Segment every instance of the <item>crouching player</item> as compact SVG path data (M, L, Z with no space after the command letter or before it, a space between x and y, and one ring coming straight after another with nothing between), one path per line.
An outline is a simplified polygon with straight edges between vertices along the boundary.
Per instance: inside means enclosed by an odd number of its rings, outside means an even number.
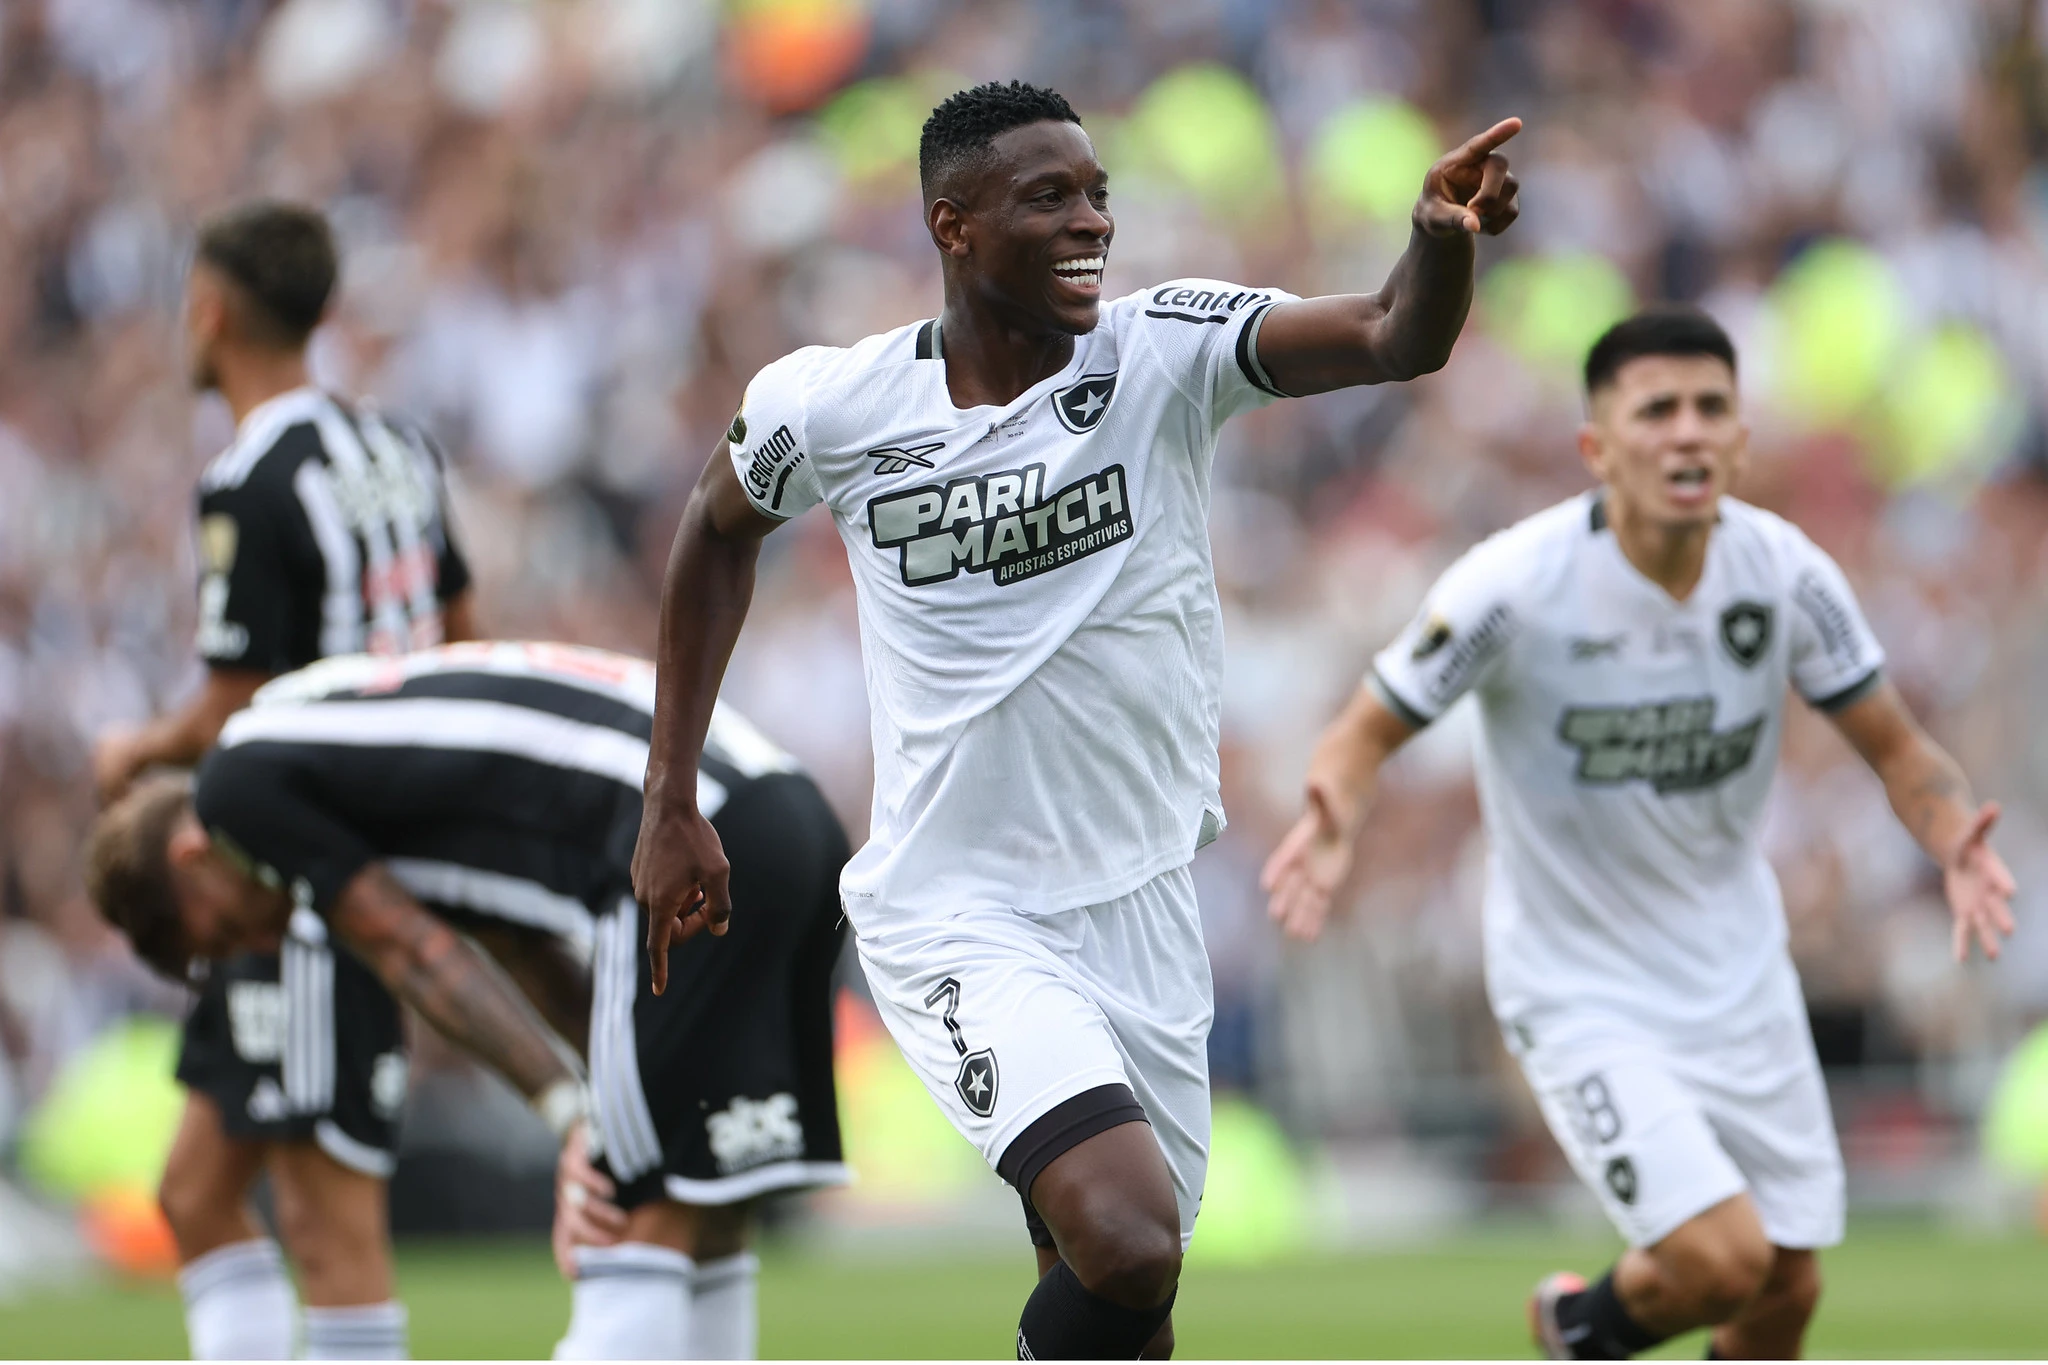
M787 757L738 716L721 708L696 783L728 850L733 894L756 910L729 933L684 945L664 995L647 990L643 913L629 890L654 692L653 669L637 659L549 644L468 644L392 658L336 657L275 680L227 724L193 780L148 779L103 815L88 848L88 881L97 904L155 968L182 981L192 961L252 948L281 948L290 974L296 945L340 944L366 963L399 1000L514 1084L564 1141L555 1250L577 1285L562 1358L747 1358L756 1340L749 1209L768 1193L844 1181L831 1068L830 977L840 944L836 883L848 842L820 794ZM279 1026L286 1084L340 1087L347 1069L377 1064L336 1047L334 1033L286 1017ZM534 1010L588 1052L588 1088ZM240 1282L227 1276L215 1290L230 1313ZM383 1182L369 1181L349 1201L383 1201ZM288 998L320 997L316 981Z

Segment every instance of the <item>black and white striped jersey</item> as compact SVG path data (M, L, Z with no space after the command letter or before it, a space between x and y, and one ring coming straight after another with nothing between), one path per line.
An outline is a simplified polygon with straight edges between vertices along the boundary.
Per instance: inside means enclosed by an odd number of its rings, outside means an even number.
M442 605L469 585L469 572L449 530L441 459L423 431L307 386L274 397L247 413L233 442L203 473L198 494L200 581L198 652L209 664L281 673L326 656L360 652L393 653L442 642Z
M630 864L639 824L655 692L653 665L630 657L565 645L474 641L396 657L333 657L274 680L229 722L197 773L196 812L219 846L268 884L289 889L297 905L324 915L347 882L373 860L427 904L550 931L587 948L594 919L630 893ZM710 819L748 782L796 768L794 760L722 704L715 713L698 774L699 809Z

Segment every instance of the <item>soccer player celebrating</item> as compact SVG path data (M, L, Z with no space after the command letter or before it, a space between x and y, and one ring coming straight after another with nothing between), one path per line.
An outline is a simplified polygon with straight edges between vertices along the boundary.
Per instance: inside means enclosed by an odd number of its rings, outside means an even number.
M452 646L396 658L336 657L273 682L228 723L195 779L150 778L102 816L87 853L93 898L153 967L180 980L192 958L283 943L287 974L304 974L316 999L339 980L297 947L338 943L430 1024L511 1081L563 1139L556 1255L578 1277L560 1359L736 1359L755 1353L755 1262L749 1250L752 1202L767 1193L843 1181L832 1070L830 979L841 942L836 884L847 840L814 784L740 716L720 708L694 777L697 798L732 853L732 892L748 912L728 938L687 946L675 965L680 988L658 998L647 991L640 912L629 886L655 692L651 668L641 661L567 646L506 643ZM291 1021L281 1042L298 1075L329 1086L348 1063L345 1038ZM591 1059L588 1095L548 1031L462 934L485 943L545 1019ZM219 1303L231 1311L243 1299L228 1276Z
M1897 816L1943 871L1958 960L1975 944L1993 959L2011 928L2012 877L1986 840L1999 808L1975 803L1958 765L1919 728L1881 671L1883 656L1836 565L1792 524L1725 495L1746 459L1733 347L1720 327L1699 311L1649 311L1615 326L1593 346L1584 370L1590 413L1578 445L1600 488L1533 516L1470 550L1437 582L1417 620L1377 658L1367 681L1319 743L1306 782L1306 810L1264 869L1272 916L1293 936L1314 937L1349 869L1383 762L1466 692L1479 701L1478 782L1491 848L1485 911L1487 984L1494 1011L1557 1139L1631 1247L1594 1286L1565 1273L1546 1278L1530 1305L1537 1343L1551 1358L1622 1358L1704 1324L1723 1358L1794 1358L1821 1290L1815 1251L1842 1238L1843 1167L1787 941L1780 891L1758 840L1789 685L1828 717L1882 780Z
M187 286L184 328L193 385L222 394L237 422L235 440L203 473L198 500L200 647L206 681L183 707L144 726L105 734L93 756L102 799L115 799L147 766L195 764L228 720L268 678L334 653L415 649L473 633L469 572L448 530L440 457L422 432L310 385L305 351L338 277L330 226L312 208L260 201L228 211L202 226ZM284 1357L293 1351L295 1300L275 1245L260 1235L246 1198L259 1172L268 1171L283 1238L301 1272L306 1352L314 1356L403 1355L406 1316L394 1296L385 1233L385 1189L406 1081L398 1007L366 968L318 943L296 943L287 955L299 968L286 971L277 952L243 954L209 964L186 1025L177 1078L188 1088L184 1114L159 1193L180 1252L190 1346L196 1357ZM304 1030L336 1038L338 1069L333 1075L301 1076L284 1041Z
M1015 82L956 93L925 124L919 157L928 229L944 272L941 316L840 348L801 349L758 373L682 518L663 595L656 722L634 883L649 911L655 987L672 940L728 927L727 861L691 778L724 668L747 611L761 537L813 504L827 504L846 544L858 593L877 765L871 836L840 882L864 968L889 1031L951 1121L1022 1196L1042 1275L1021 1313L1019 1357L1133 1357L1171 1352L1170 1311L1203 1186L1210 1118L1205 1041L1211 1018L1209 975L1188 863L1223 824L1218 789L1220 622L1206 527L1212 455L1222 421L1278 397L1407 378L1442 366L1468 311L1476 234L1501 232L1516 216L1516 185L1497 149L1521 125L1504 121L1439 161L1424 180L1410 244L1379 295L1307 299L1210 280L1177 280L1105 304L1101 289L1114 233L1107 174L1068 103L1055 92Z

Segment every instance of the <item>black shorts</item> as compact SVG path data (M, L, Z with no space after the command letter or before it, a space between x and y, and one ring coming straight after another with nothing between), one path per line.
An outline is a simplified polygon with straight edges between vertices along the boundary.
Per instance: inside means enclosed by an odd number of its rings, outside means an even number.
M399 1005L370 970L350 953L292 937L279 954L244 954L213 964L185 1026L176 1079L216 1103L228 1136L247 1141L313 1141L344 1167L387 1179L394 1167L398 1124L407 1093L407 1059Z
M651 992L643 910L626 895L598 921L590 1050L593 1134L624 1208L666 1198L697 1205L729 1205L774 1191L845 1182L834 1085L831 980L844 935L836 882L849 853L846 835L813 782L799 774L771 774L740 786L712 818L729 862L733 914L724 937L700 933L671 950L668 986L661 997Z

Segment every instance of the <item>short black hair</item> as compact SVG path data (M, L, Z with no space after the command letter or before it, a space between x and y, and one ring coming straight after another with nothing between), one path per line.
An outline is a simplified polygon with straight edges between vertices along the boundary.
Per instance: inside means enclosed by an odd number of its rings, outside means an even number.
M1644 310L1612 326L1596 341L1586 357L1583 377L1588 397L1613 382L1626 362L1646 356L1709 356L1720 359L1734 372L1737 368L1735 348L1724 329L1703 310L1686 305L1665 305Z
M944 184L960 169L987 155L994 138L1015 128L1042 121L1082 123L1065 97L1053 90L1014 80L1006 84L990 82L952 94L932 112L922 128L919 153L920 180L927 202L940 196Z
M97 819L85 849L85 880L89 896L110 924L125 934L139 959L169 980L186 981L192 954L183 929L167 850L173 826L192 808L192 781L186 774L159 774L145 778Z
M207 220L198 233L196 257L223 274L243 293L251 339L284 348L302 347L320 321L338 276L338 259L332 231L324 215L311 207L266 199L239 206Z

